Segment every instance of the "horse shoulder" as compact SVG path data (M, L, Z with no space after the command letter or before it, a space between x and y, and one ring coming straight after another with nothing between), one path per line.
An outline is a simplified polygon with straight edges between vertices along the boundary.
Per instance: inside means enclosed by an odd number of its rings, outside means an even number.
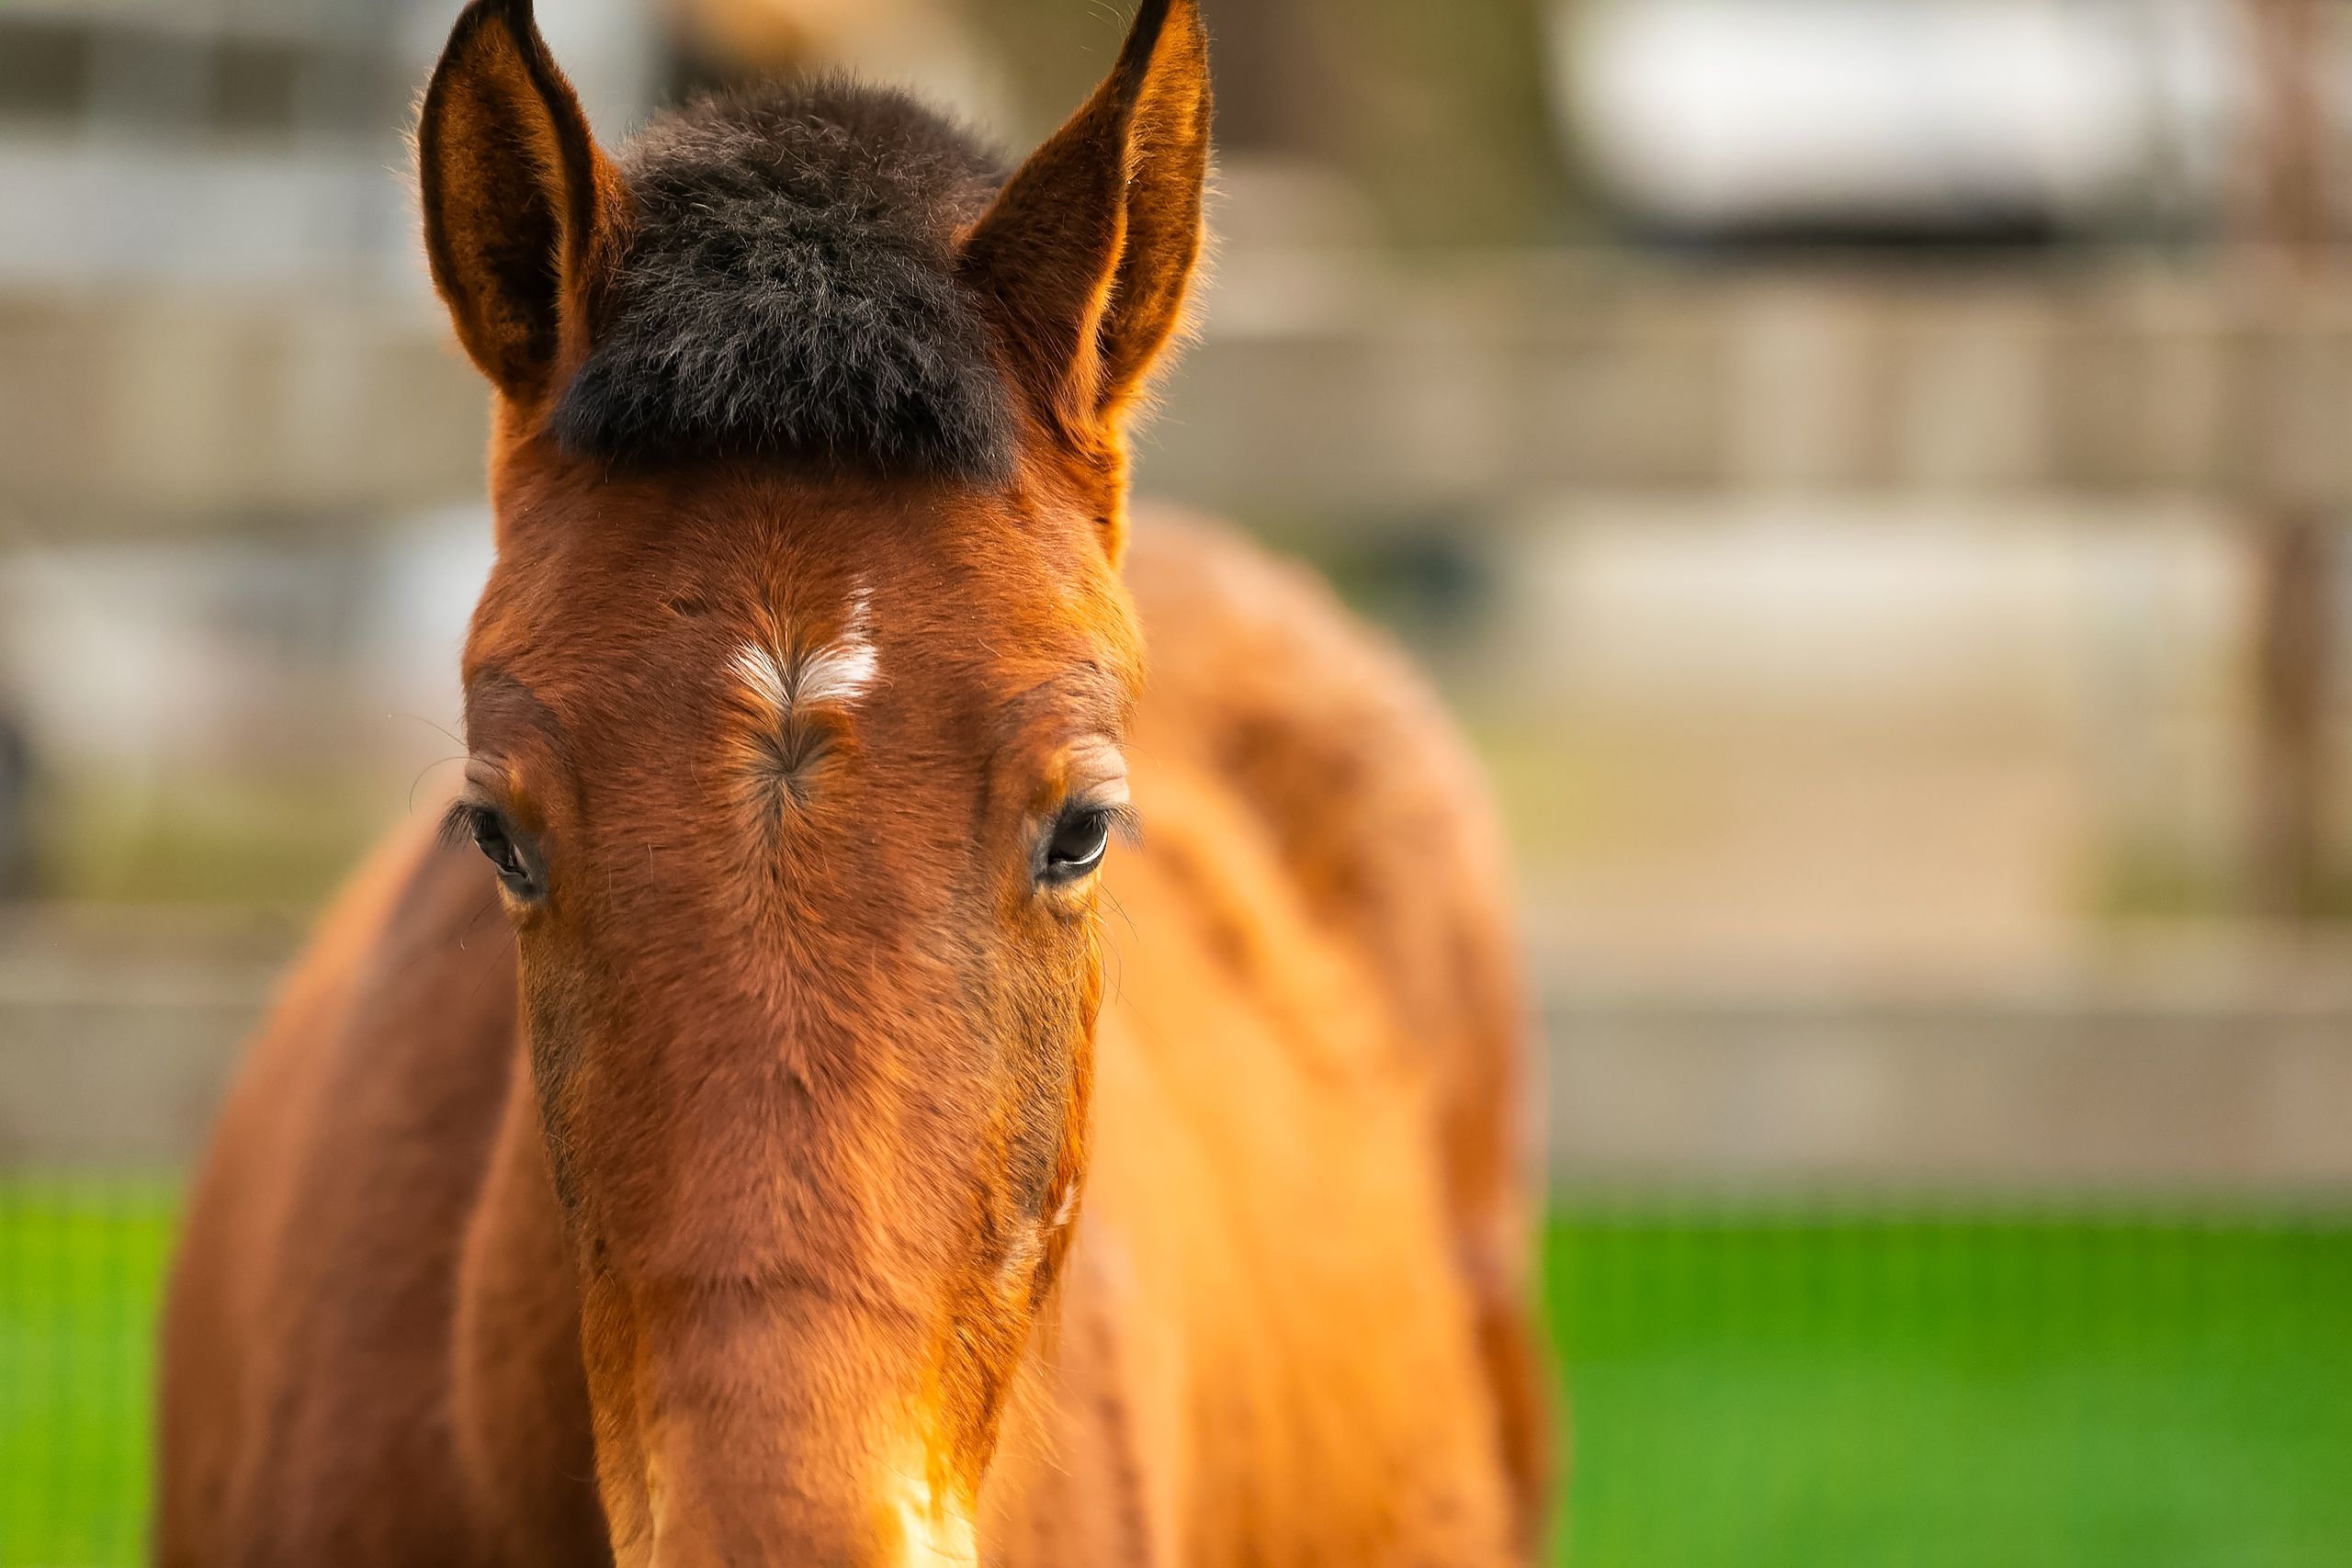
M1451 1117L1449 1157L1489 1167L1479 1177L1488 1186L1517 1181L1520 1149L1514 1132L1527 1034L1498 829L1476 766L1426 682L1399 650L1344 609L1320 580L1216 525L1165 513L1136 528L1128 577L1145 615L1151 673L1139 750L1180 750L1223 780L1269 833L1302 900L1360 958L1365 981L1388 1005L1404 1038L1429 1056Z
M1270 837L1301 902L1356 961L1364 990L1379 998L1432 1082L1431 1119L1456 1258L1478 1309L1478 1330L1526 1531L1537 1531L1551 1464L1543 1371L1525 1312L1530 1213L1529 1020L1513 935L1501 832L1477 765L1427 682L1397 648L1347 610L1321 580L1217 525L1168 511L1138 519L1126 572L1145 624L1151 673L1136 742L1142 766L1157 752L1176 753L1221 780Z
M1150 663L1145 749L1176 742L1224 776L1274 836L1303 897L1358 951L1409 1033L1435 1044L1448 1041L1472 1015L1513 1036L1521 998L1511 953L1500 839L1478 769L1426 681L1399 649L1344 608L1319 578L1215 524L1160 512L1136 527L1128 576L1146 621Z
M334 903L247 1055L192 1190L165 1317L158 1547L164 1564L293 1561L330 1546L350 1562L413 1561L423 1528L441 1549L462 1511L449 1459L447 1372L456 1255L503 1100L515 1021L510 940L480 865L416 826L398 833L372 856Z

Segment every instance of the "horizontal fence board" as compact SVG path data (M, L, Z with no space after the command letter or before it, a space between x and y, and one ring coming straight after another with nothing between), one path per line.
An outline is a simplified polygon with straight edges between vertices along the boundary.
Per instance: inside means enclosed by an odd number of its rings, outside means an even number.
M2352 268L2299 279L2257 259L2163 264L2094 256L1966 265L1675 265L1601 253L1471 258L1412 273L1358 254L1241 252L1227 256L1204 313L1207 331L1173 378L1139 463L1146 487L1172 498L1260 515L1363 522L1493 516L1561 490L2060 492L2111 498L2192 493L2339 507L2352 501L2352 445L2337 437L2341 410L2352 404ZM0 297L0 507L18 528L139 536L220 529L323 528L479 496L487 398L425 301L398 295L17 294Z

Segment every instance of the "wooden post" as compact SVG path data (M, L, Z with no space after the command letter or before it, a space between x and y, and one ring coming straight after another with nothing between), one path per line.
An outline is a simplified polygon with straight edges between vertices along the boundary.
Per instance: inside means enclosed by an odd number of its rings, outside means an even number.
M2335 628L2333 537L2327 523L2310 505L2265 504L2253 544L2258 554L2259 619L2255 652L2256 744L2253 785L2252 899L2257 914L2286 919L2307 919L2317 913L2325 889L2329 668Z
M2278 476L2256 474L2252 543L2258 553L2250 892L2256 913L2284 919L2305 920L2319 912L2327 855L2327 721L2335 632L2334 534L2319 505L2285 492ZM2243 225L2262 288L2267 339L2282 344L2301 327L2300 298L2308 288L2330 234L2325 171L2324 40L2320 0L2247 0L2252 46L2253 168Z

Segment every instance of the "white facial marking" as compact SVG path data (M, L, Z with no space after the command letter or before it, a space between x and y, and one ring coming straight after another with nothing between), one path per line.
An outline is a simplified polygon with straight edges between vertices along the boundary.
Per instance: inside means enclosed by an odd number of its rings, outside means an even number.
M869 595L862 586L853 600L842 631L833 639L795 662L792 700L846 705L858 699L871 684L878 671L878 654L869 639Z
M747 643L735 654L729 667L753 696L782 721L803 704L849 705L868 691L878 674L878 653L870 639L870 594L862 585L854 595L840 633L831 640L810 649L789 646L782 654L760 643Z
M1073 1216L1078 1195L1074 1183L1064 1194L1049 1224L1049 1228L1057 1230L1067 1225Z
M937 1495L917 1470L897 1469L885 1481L902 1531L905 1568L968 1568L978 1561L976 1531L969 1514ZM907 1456L912 1464L926 1464L928 1456L918 1453Z
M790 704L790 688L786 675L775 658L766 648L755 643L746 643L738 650L729 667L763 705L781 714L788 710Z

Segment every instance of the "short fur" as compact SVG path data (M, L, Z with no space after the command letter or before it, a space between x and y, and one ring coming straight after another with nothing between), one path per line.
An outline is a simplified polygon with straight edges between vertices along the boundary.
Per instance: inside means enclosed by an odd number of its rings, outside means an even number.
M464 654L468 764L454 820L493 852L413 829L386 849L333 910L248 1061L191 1198L164 1329L156 1547L162 1568L707 1568L722 1562L875 1568L1507 1568L1531 1560L1543 1523L1547 1423L1527 1315L1520 1013L1494 828L1460 747L1412 675L1315 584L1227 534L1172 525L1125 539L1125 423L1180 322L1196 257L1210 107L1204 34L1193 0L1146 0L1106 84L964 228L966 162L884 98L786 99L676 123L625 170L598 152L522 0L474 0L435 75L419 146L428 254L460 340L495 387L489 473L498 550ZM742 307L743 283L820 253L932 304L938 245L992 338L1013 460L990 479L680 452L645 402L619 423L673 461L638 467L566 448L557 403L586 367L647 358L728 431L765 333L799 331ZM811 390L798 430L820 450L903 458L910 447L851 377ZM1063 834L1134 810L1144 840L1053 872ZM629 255L667 257L657 309L629 295Z
M1001 478L1012 458L1012 414L985 320L954 275L956 240L1001 183L1002 170L967 133L904 94L834 77L709 97L654 121L617 160L635 201L633 231L613 284L607 329L558 403L553 429L570 452L624 462L765 453L978 479Z

